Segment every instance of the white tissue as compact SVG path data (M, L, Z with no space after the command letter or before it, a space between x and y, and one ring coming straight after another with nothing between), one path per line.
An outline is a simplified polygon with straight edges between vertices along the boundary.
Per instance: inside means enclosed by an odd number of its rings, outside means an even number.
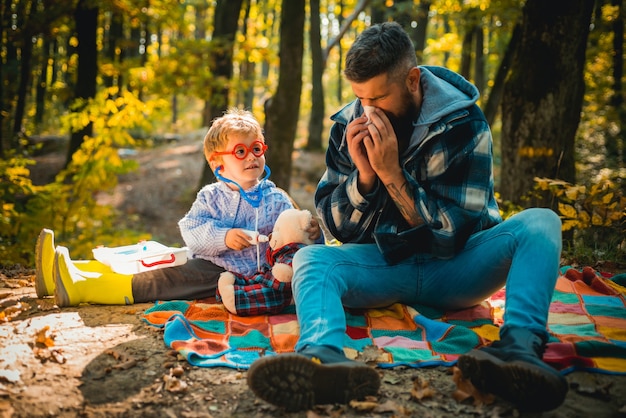
M374 106L363 106L364 112L364 113L368 118L368 124L371 123L370 116L372 112L376 109Z

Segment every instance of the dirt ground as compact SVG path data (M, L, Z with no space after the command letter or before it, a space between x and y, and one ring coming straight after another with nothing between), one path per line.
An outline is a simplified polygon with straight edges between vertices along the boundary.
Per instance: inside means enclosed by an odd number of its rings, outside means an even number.
M460 396L450 368L411 369L407 368L379 369L383 383L378 396L370 401L346 406L320 406L308 412L287 413L255 398L245 383L246 371L223 368L193 368L164 345L162 332L142 323L141 314L152 304L140 304L129 306L83 306L59 309L52 298L37 299L34 288L34 271L29 268L17 267L0 271L0 417L357 417L396 417L409 416L432 417L512 417L525 416L504 401L483 399L484 403ZM100 196L101 201L113 204L144 228L165 244L181 243L175 224L190 206L203 163L198 137L190 136L134 155L141 165L139 171L124 177L114 194ZM570 387L565 403L556 410L536 416L551 417L626 417L626 377L576 372L567 376ZM311 208L314 185L323 169L323 155L298 152L294 156L294 178L290 192L302 207ZM48 175L59 159L51 155L40 157L42 175Z

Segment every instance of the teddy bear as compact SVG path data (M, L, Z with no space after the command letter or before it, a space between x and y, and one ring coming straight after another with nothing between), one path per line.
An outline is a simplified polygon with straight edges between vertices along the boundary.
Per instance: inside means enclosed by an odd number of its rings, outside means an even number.
M261 266L260 271L249 277L227 271L221 274L218 283L216 299L222 302L227 310L232 313L241 316L271 314L280 312L291 303L292 296L291 287L291 282L293 274L292 263L293 257L298 250L313 243L308 234L307 229L311 223L312 215L310 211L298 209L287 209L280 214L276 221L272 232L268 237L269 246L266 253L268 262Z

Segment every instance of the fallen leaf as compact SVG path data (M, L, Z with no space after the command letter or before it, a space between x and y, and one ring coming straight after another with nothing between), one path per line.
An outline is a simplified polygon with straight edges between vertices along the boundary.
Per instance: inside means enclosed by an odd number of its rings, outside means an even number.
M420 401L424 399L432 398L437 392L431 387L429 382L421 378L422 377L417 377L413 382L413 387L411 391L411 397L416 400Z
M381 361L381 357L384 357L386 353L381 349L374 346L370 345L363 348L362 352L358 354L358 359L366 363L377 363Z
M373 412L380 414L385 414L383 413L389 414L390 412L394 416L403 416L409 415L404 407L391 400L387 400L387 401L381 404L377 405Z
M168 375L164 375L163 379L165 383L165 389L170 392L174 393L178 393L186 391L188 386L187 383L173 376Z
M460 403L471 398L474 400L473 404L478 407L480 406L493 404L495 396L491 394L485 394L476 389L469 379L464 378L461 371L458 367L452 367L453 376L453 380L457 386L457 390L452 395L455 400Z
M3 322L7 322L18 316L23 312L30 310L30 305L27 303L19 301L18 302L12 301L8 301L9 306L6 307L0 314L0 318Z
M119 370L127 370L137 365L137 359L132 358L116 365L112 366L112 369Z
M366 401L363 401L353 400L349 402L350 407L358 411L371 411L377 407L378 403L374 401L364 400Z
M51 361L60 364L65 364L66 360L61 349L51 349L47 347L41 347L35 346L33 348L33 352L36 358L40 360L42 363L46 363L47 361Z
M177 377L182 377L180 376L184 375L184 369L180 366L175 366L177 367L170 368L170 375Z
M396 385L401 383L404 379L403 379L396 375L397 376L393 376L391 375L387 374L383 376L383 382L386 383L393 385Z
M50 327L47 325L35 332L35 345L38 347L47 347L47 348L55 346L54 339L57 337L53 334L49 333Z
M105 354L107 354L111 356L116 360L120 360L122 358L123 354L120 352L116 350L111 349L107 349L106 351L105 349Z

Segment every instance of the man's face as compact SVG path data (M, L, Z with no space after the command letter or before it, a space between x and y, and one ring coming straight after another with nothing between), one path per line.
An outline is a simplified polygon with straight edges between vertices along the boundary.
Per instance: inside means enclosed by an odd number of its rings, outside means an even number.
M412 119L416 117L416 107L414 99L405 82L394 82L388 78L388 74L384 73L361 83L351 82L352 89L356 97L359 98L363 106L373 106L383 110L392 122L402 120L408 118Z

